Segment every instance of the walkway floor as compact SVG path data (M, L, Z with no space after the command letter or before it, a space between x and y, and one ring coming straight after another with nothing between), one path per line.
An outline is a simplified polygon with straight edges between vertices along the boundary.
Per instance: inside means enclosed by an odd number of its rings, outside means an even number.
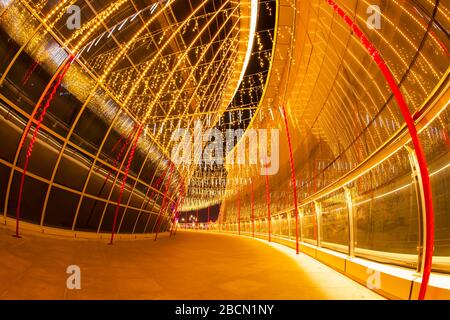
M10 231L0 226L0 299L380 299L380 296L333 270L305 255L296 256L291 250L278 249L263 242L237 236L184 232L179 232L175 238L164 237L155 242L151 240L127 241L117 241L112 247L101 241L74 240L49 238L36 235L26 235L21 239L12 238ZM66 268L70 265L78 265L81 269L81 290L69 290L66 286L67 275Z

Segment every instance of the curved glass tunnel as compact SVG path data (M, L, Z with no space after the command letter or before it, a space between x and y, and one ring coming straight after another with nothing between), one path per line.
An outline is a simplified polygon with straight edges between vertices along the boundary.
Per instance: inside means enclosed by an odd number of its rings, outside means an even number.
M111 297L108 290L88 290L103 282L92 273L86 291L70 291L74 298L215 299L320 299L339 298L450 299L450 161L449 124L450 2L426 0L401 1L201 0L178 1L124 0L91 1L85 0L0 0L0 224L1 254L8 258L1 263L0 299L29 298L58 299L66 284L57 277L48 280L49 292L22 294L11 278L42 255L42 266L60 257L62 261L79 259L81 271L94 265L97 251L99 261L132 268L153 270L134 277L116 270L123 292ZM178 252L178 268L195 269L184 277L205 276L196 283L188 281L177 289L163 285L170 277L171 259L151 262L139 255L140 249L149 256L172 255L171 247ZM273 275L249 277L242 259L254 259L255 271ZM42 273L31 274L26 282L44 285ZM219 276L225 278L223 285L210 286L207 277L214 283ZM272 274L292 275L293 283ZM311 275L321 269L329 280ZM306 287L326 287L307 294ZM376 285L371 284L373 271L379 276ZM18 240L25 243L15 251L11 250ZM165 272L156 263L169 264ZM295 265L287 258L290 254L299 263ZM107 243L114 244L112 251L102 246ZM339 293L335 283L346 289Z

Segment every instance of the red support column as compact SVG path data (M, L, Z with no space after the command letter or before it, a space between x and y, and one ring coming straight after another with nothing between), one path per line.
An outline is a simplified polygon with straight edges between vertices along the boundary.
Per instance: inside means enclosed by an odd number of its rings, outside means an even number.
M265 178L266 184L266 198L268 214L268 241L271 242L271 221L270 202L270 194L269 183L269 179L268 175L266 174ZM267 169L266 172L267 173Z
M238 227L238 232L239 236L241 234L240 221L240 195L238 192L237 197L238 195L237 202L237 211Z
M181 195L179 200L177 201L176 206L174 212L173 221L172 225L170 229L170 237L176 233L176 229L178 222L178 217L179 213L178 209L180 206L182 202L184 194L182 195Z
M252 228L252 237L256 236L255 235L254 224L254 194L253 185L253 181L251 181L251 210Z
M312 202L311 205L313 207L314 211L314 215L312 216L313 224L314 240L319 241L317 240L318 234L317 230L318 226L318 222L316 219L317 216L316 207ZM318 159L314 159L313 172L313 194L315 194L317 190L317 172L318 170L316 169L317 165L316 166L317 160ZM317 245L319 244L317 241Z
M389 85L404 118L415 150L419 166L424 197L426 216L426 237L423 273L421 285L418 298L422 301L425 297L431 271L434 246L434 217L431 188L427 164L423 148L418 136L417 128L407 105L393 75L382 58L379 52L371 42L364 34L354 21L332 0L325 0L352 30L355 36L357 36L379 68Z
M196 212L196 229L198 230L199 229L198 218L198 213L199 209L197 209Z
M44 99L46 95L47 98L45 102L42 106L41 112L31 139L28 146L25 162L20 182L18 198L16 212L16 228L15 237L20 238L19 229L20 213L23 190L25 179L26 174L33 149L34 145L48 109L57 91L60 86L62 81L75 58L75 56L71 54L63 67L57 71L59 72L56 77L52 83L53 87L51 91L48 96L47 95L51 87L51 85L48 86L42 96ZM23 140L18 148L21 148L28 134L28 132L31 127L32 122L29 127L25 129L24 136Z
M296 228L296 252L298 255L299 251L299 241L298 218L298 214L297 193L297 189L295 175L295 166L293 156L291 140L290 136L289 129L288 121L286 111L284 106L282 103L281 107L283 112L284 123L285 122L286 135L288 143L289 151L289 156L291 172L291 180L293 192L294 202L294 209Z
M172 236L173 233L175 236L176 232L178 223L179 212L178 208L181 208L185 197L187 192L186 187L184 183L184 181L182 181L181 189L180 193L180 197L177 203L174 211L174 215L173 222L170 232L170 236ZM175 229L174 227L175 225Z
M160 222L162 215L162 213L164 210L166 200L168 191L169 189L173 171L174 167L173 162L170 166L170 170L168 179L168 183L167 183L165 192L163 198L163 199L156 223L155 228L157 228L154 239L156 242L157 238L159 229Z
M143 209L146 210L150 201L150 200L155 194L155 202L156 200L156 196L158 195L149 185L146 196L148 196L147 201ZM164 179L165 179L167 172L167 168L168 170L167 166L164 170L162 175L158 177L157 181L155 182L154 187L155 189L159 188L162 184ZM151 192L149 196L148 195L149 191L150 192L151 189Z
M209 231L210 216L210 206L208 206L208 210L207 223L208 228L207 228Z
M113 223L111 236L109 244L112 245L113 243L116 225L119 211L124 189L128 175L132 160L133 160L138 141L142 133L142 126L140 126L136 135L136 137L129 155L128 161L120 189L119 197L118 197Z
M221 206L218 219L219 221L219 232L221 232L223 227L223 222L224 208L223 210L224 206L225 205L221 205Z
M180 206L180 211L184 203L185 198L187 193L187 189L185 185L186 184L183 184L184 188L184 192L182 198ZM175 232L175 236L177 231L177 227L176 225Z

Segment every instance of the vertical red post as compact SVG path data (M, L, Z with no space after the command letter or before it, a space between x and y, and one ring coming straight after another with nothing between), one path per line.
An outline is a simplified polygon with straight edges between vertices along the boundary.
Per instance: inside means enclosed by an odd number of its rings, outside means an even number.
M317 159L314 159L313 172L313 194L315 194L317 190L317 172L318 170L316 168ZM317 240L317 229L318 227L316 219L317 215L316 208L311 202L312 207L313 205L314 213L316 213L312 216L313 224L314 240Z
M239 236L241 234L240 221L240 195L238 191L237 198L237 212L238 228L238 232Z
M219 214L219 231L222 231L223 225L222 227L223 221L223 217L224 211L223 206L221 206Z
M180 203L180 209L181 211L184 203L184 200L186 196L187 191L186 188L185 184L183 182L183 192L182 197ZM176 235L178 223L175 228L174 236L175 235ZM179 213L178 214L179 216Z
M268 220L268 241L271 242L271 221L270 202L270 194L269 183L269 179L268 175L266 174L265 178L266 184L266 200L267 204ZM267 173L267 169L266 172Z
M286 111L284 106L282 103L281 107L283 112L284 123L285 122L286 135L288 143L289 155L290 164L291 172L291 180L293 192L294 204L294 209L296 228L296 252L298 255L299 251L299 241L298 218L298 214L297 193L297 189L295 175L295 166L293 156L291 140L290 136L289 129L288 121Z
M253 181L251 181L251 210L252 228L252 237L256 236L255 235L254 217L254 194L253 185Z
M20 238L19 229L20 213L23 190L26 175L29 163L33 150L34 145L43 122L46 114L54 97L64 78L67 72L75 58L75 55L70 55L66 63L58 72L56 77L53 82L53 87L48 96L45 102L42 106L40 116L38 120L32 137L27 150L25 162L20 182L18 198L16 212L16 230L15 237ZM51 87L51 85L46 88L46 89L42 96L45 97L48 93L48 91ZM28 133L27 130L24 134L24 139L22 143L24 143ZM22 144L18 147L21 148Z
M196 214L196 225L197 231L199 229L198 218L198 213L199 209L197 207Z
M170 234L171 237L173 232L175 235L176 233L178 222L179 212L178 208L181 208L186 194L186 190L184 182L182 182L181 190L180 193L180 197L176 205L174 212L174 217L172 226ZM175 225L175 229L174 227Z
M208 206L208 211L207 222L207 226L209 227L207 227L209 231L210 216L210 206Z
M408 129L414 148L419 166L424 196L426 221L426 235L424 263L422 280L418 298L422 301L425 297L431 271L434 246L434 213L432 201L432 195L427 163L421 143L418 136L418 132L408 106L391 72L382 58L379 52L370 40L364 34L355 22L332 0L325 0L352 30L354 35L357 36L379 68L389 85L399 107Z
M110 241L109 244L112 245L113 243L118 215L118 214L120 207L124 189L127 179L129 171L135 152L139 138L142 132L142 126L140 126L136 135L136 137L133 145L129 155L128 161L120 189L119 196L117 202L113 223Z
M156 241L157 239L159 228L161 217L164 209L167 196L171 181L173 171L174 167L173 162L170 167L170 171L168 179L168 183L167 183L165 192L163 198L163 202L162 200L161 206L156 223L155 228L158 228L156 231L154 240Z
M181 205L182 201L183 201L184 193L182 193L176 204L176 206L174 212L173 222L170 231L170 237L177 232L176 231L176 230L178 222L178 217L179 213L178 209Z

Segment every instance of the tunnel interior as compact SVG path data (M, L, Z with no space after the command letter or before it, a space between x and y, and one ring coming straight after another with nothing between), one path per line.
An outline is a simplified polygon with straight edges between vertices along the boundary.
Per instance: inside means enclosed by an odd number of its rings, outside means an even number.
M274 269L265 269L263 260L245 250L264 250L260 242L267 242L271 250L312 258L298 263L306 275L309 267L339 275L339 283L354 294L330 297L345 298L450 299L450 186L449 93L450 1L435 0L387 1L345 0L160 0L0 0L0 225L1 251L13 261L17 257L9 251L15 241L28 241L22 250L30 250L29 260L48 245L50 260L66 247L69 255L81 256L91 248L119 265L125 258L154 270L135 253L142 249L150 255L171 255L169 240L180 244L180 260L191 254L205 259L197 267L208 266L208 254L218 270L227 269L226 264L236 262L236 269L246 270L239 257L251 256L264 272L276 272L278 265L273 261L264 261ZM215 298L328 298L319 290L309 296L289 283L285 297L255 289L246 296L241 287L264 288L264 277L238 281L230 275L227 286L216 287ZM166 296L159 291L147 291L137 298L190 298L181 291ZM382 286L368 286L369 269L381 272ZM209 297L193 283L182 288L200 300ZM371 289L364 292L342 279L351 279ZM162 241L141 249L139 241L158 240ZM0 299L7 298L10 284L6 280ZM310 279L311 283L299 281L299 288L311 286L321 279ZM295 273L294 260L287 263L285 272ZM104 243L114 244L113 252L101 247ZM228 255L231 262L222 261L218 252ZM89 239L91 244L77 244L79 239ZM15 266L4 261L4 271ZM190 245L199 247L197 253L189 251ZM125 291L116 298L130 298ZM273 276L270 281L288 283ZM214 269L205 274L214 279ZM212 243L218 246L213 254Z

